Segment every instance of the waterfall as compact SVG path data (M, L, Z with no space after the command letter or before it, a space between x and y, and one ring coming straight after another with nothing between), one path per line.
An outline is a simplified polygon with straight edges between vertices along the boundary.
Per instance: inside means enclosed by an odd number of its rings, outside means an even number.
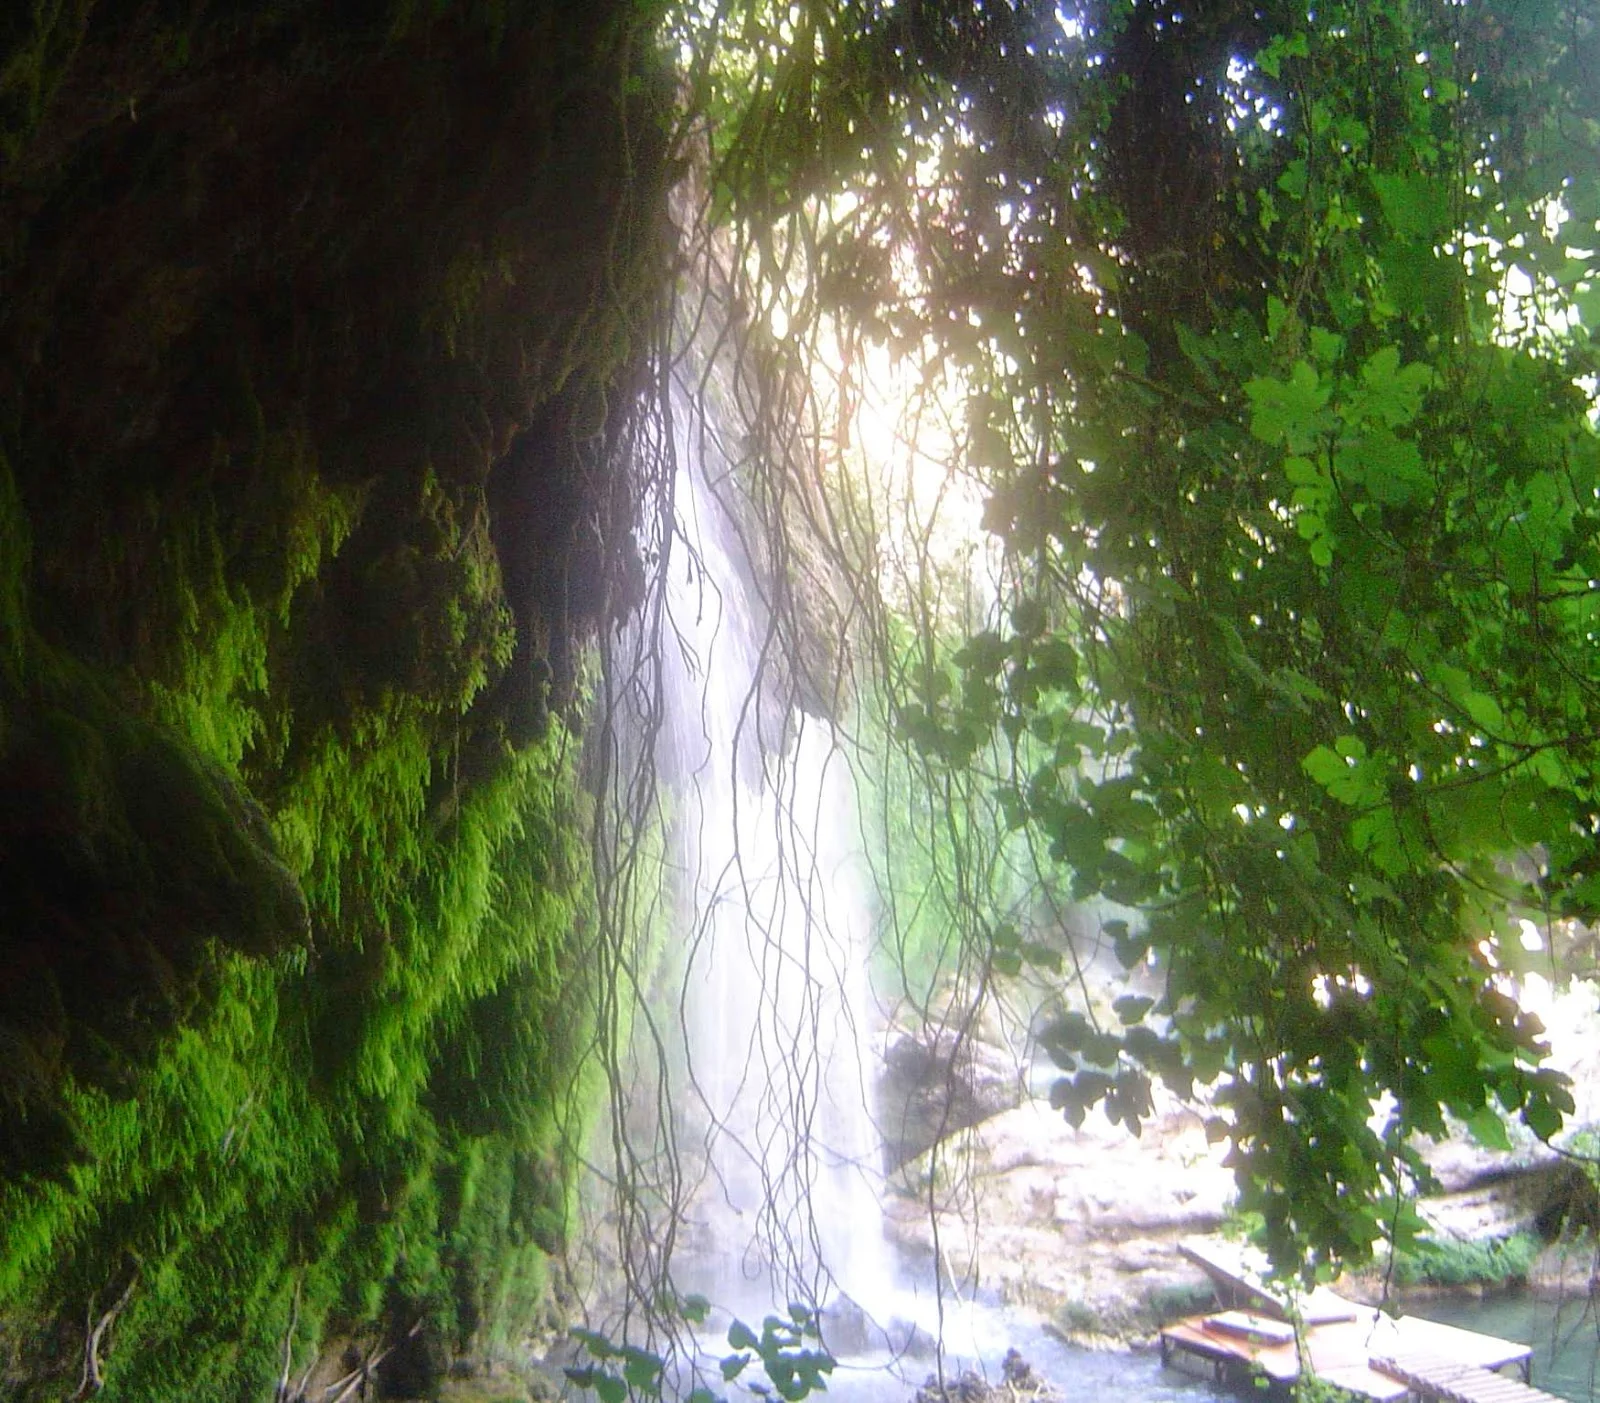
M849 765L828 722L782 704L761 661L768 626L730 504L736 487L713 439L685 402L677 404L675 540L667 589L673 631L664 668L664 740L674 784L673 860L681 872L679 925L691 945L681 997L688 1074L677 1098L687 1142L704 1147L700 1186L691 1201L685 1276L719 1306L756 1317L790 1300L824 1305L841 1293L869 1311L893 1289L893 1269L882 1227L881 1143L871 1107L881 1029L868 982L871 906Z
M630 1274L628 1304L602 1304L601 1329L648 1351L660 1346L647 1315L670 1292L704 1295L716 1308L672 1367L681 1386L716 1380L730 1316L755 1325L793 1301L823 1308L824 1344L840 1361L827 1395L857 1403L895 1403L935 1371L951 1378L970 1368L999 1380L1006 1351L1014 1344L1056 1384L1065 1403L1109 1397L1188 1401L1204 1387L1157 1381L1158 1361L1084 1353L1055 1341L1029 1311L980 1294L932 1260L898 1262L884 1231L883 1149L874 1106L885 1032L867 975L876 894L865 862L849 760L831 723L796 707L744 539L754 517L719 441L718 414L675 384L671 397L671 511L659 513L640 554L664 569L605 686L621 763L610 779L631 838L647 827L650 841L632 851L644 893L629 887L650 937L628 947L618 983L643 994L643 970L656 971L620 1057L610 1123L612 1206L588 1224L602 1302L607 1270ZM605 1260L613 1230L619 1256Z

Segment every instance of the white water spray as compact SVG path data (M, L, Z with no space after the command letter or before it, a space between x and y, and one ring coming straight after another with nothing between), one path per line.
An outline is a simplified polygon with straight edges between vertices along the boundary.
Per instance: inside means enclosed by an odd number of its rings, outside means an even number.
M975 1298L965 1283L940 1287L934 1263L900 1270L884 1233L882 1149L873 1106L884 1032L868 981L872 896L847 758L828 723L784 703L782 669L765 665L769 625L740 536L731 469L687 393L674 392L675 525L664 601L613 703L635 686L661 701L636 711L633 744L652 734L668 843L660 890L673 911L666 979L634 1044L635 1093L624 1092L612 1128L642 1154L617 1167L623 1259L650 1268L648 1284L704 1294L720 1309L693 1343L684 1378L716 1380L728 1315L753 1323L796 1300L827 1309L847 1297L861 1312L838 1311L825 1319L824 1341L840 1359L828 1395L850 1403L900 1403L927 1374L977 1368L998 1380L1004 1352L1014 1344L1045 1369L1068 1403L1114 1396L1152 1400L1187 1398L1189 1389L1152 1383L1153 1363L1082 1354L1051 1340L1027 1312ZM660 661L659 693L644 680L646 657ZM683 1029L679 1044L661 1034L672 1023Z
M705 1150L703 1181L691 1204L689 1278L720 1306L755 1316L793 1299L825 1305L842 1292L869 1312L890 1296L895 1280L882 1228L881 1145L872 1110L880 1022L867 982L871 910L849 767L827 722L775 704L761 652L767 622L755 601L736 526L720 494L734 490L700 433L679 434L676 503L680 534L671 568L667 602L677 635L666 669L666 741L680 777L675 849L683 871L683 926L694 942L682 1001L688 1058L690 1128Z

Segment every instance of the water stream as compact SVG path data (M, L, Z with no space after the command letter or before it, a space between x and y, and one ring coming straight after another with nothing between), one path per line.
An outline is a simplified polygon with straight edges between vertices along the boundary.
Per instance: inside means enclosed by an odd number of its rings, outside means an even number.
M882 1234L880 1150L871 1094L879 1022L866 977L871 911L856 829L850 771L828 723L781 705L772 670L761 666L766 628L738 542L737 524L707 478L704 454L680 447L676 498L684 539L669 578L669 609L680 639L667 678L665 738L681 782L676 844L695 947L683 999L693 1132L705 1149L706 1182L697 1202L708 1250L697 1270L707 1296L733 1311L758 1313L791 1299L824 1304L839 1293L861 1303L884 1298L894 1283L891 1256Z
M674 778L673 864L679 876L680 928L691 933L687 975L678 996L686 1058L679 1144L695 1146L699 1180L673 1270L679 1289L701 1292L715 1303L714 1327L734 1316L753 1322L796 1299L825 1309L839 1366L828 1392L852 1400L905 1399L938 1367L949 1376L974 1368L997 1382L1006 1350L1014 1346L1068 1399L1166 1400L1209 1394L1208 1387L1162 1371L1156 1357L1082 1351L1055 1341L1032 1316L999 1305L940 1296L928 1268L900 1262L883 1231L882 1143L873 1108L884 1024L867 979L874 910L849 766L829 723L786 704L780 669L764 664L768 626L744 549L727 465L688 407L680 405L675 493L678 533L667 586L675 640L664 665L664 767ZM713 1333L707 1354L726 1353Z

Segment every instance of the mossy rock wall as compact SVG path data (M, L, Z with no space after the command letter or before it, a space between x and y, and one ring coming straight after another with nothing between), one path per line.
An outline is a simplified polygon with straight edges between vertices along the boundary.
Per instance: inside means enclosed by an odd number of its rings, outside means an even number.
M570 712L584 638L631 603L629 448L645 351L664 298L667 86L653 56L647 10L618 4L35 3L0 18L0 1394L66 1397L84 1377L87 1326L107 1318L95 1361L108 1399L264 1397L286 1368L297 1379L327 1340L397 1338L423 1322L416 1361L490 1347L532 1324L563 1229L573 1076L587 1042L588 855Z

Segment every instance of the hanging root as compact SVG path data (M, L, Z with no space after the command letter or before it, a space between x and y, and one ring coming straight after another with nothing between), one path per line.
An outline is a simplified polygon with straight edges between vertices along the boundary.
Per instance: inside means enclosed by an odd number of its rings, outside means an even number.
M400 1343L415 1337L422 1329L424 1322L421 1317L400 1340L381 1349L376 1347L358 1367L326 1388L323 1397L324 1403L343 1403L371 1380L376 1370Z
M315 1399L308 1386L317 1362L315 1356L295 1385L289 1382L293 1338L297 1324L301 1283L297 1281L291 1318L284 1342L284 1368L274 1392L274 1403L344 1403L372 1382L379 1366L400 1344L415 1337L423 1329L424 1319L420 1317L406 1333L385 1347L381 1339L372 1345L366 1356L349 1372L317 1390Z
M297 1278L291 1303L290 1317L283 1340L283 1369L274 1392L274 1403L292 1403L304 1395L304 1378L298 1389L292 1388L289 1381L292 1364L294 1339L297 1328L303 1278Z
M113 1304L95 1320L95 1298L91 1296L86 1313L83 1370L79 1386L73 1397L74 1403L102 1389L104 1385L100 1352L109 1330L128 1303L139 1278L139 1269L136 1261L125 1285Z

